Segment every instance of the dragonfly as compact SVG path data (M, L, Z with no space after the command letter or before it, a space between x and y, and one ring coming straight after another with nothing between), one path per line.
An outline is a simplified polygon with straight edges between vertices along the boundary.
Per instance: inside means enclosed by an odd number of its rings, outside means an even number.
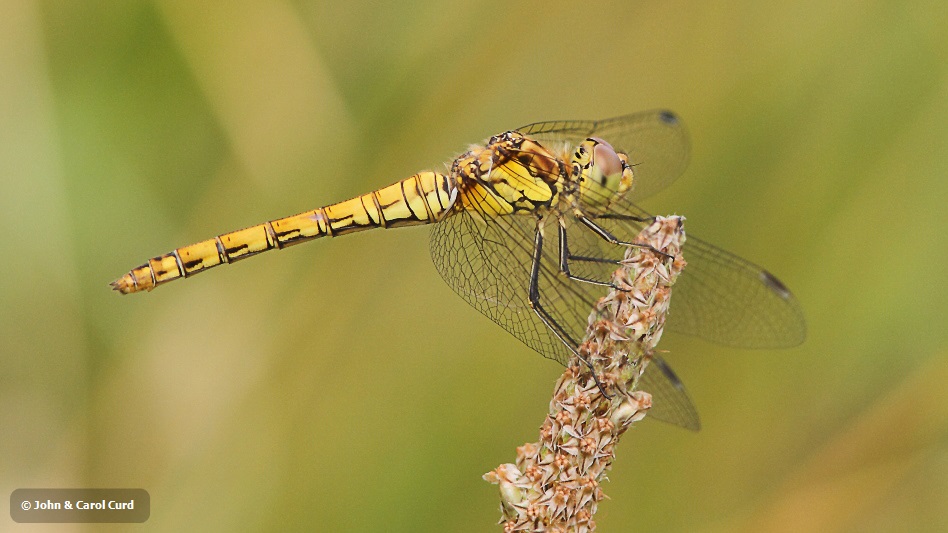
M426 171L352 199L221 235L157 256L111 283L112 288L124 294L150 290L171 281L192 276L213 267L323 237L337 237L374 228L394 228L431 224L430 253L438 273L466 302L541 355L565 365L576 355L593 307L611 285L611 275L639 233L654 217L635 204L666 188L683 173L689 158L689 141L682 121L669 110L652 110L608 119L537 122L493 136L453 159L446 172ZM754 349L791 347L804 342L806 326L801 306L788 288L771 273L752 263L689 234L685 251L687 266L676 283L666 326L669 330L729 346ZM681 380L662 357L656 353L638 383L654 397L649 417L693 430L701 428L698 413Z

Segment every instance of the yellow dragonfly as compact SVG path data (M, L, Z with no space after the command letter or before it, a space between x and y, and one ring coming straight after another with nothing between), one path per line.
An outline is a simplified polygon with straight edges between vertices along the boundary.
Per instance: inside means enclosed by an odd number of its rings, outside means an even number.
M543 356L567 365L584 335L590 310L611 284L610 276L632 240L653 217L633 204L669 186L683 171L688 159L688 139L680 119L670 111L657 110L597 121L566 121L538 122L494 136L457 157L446 173L426 171L352 199L225 234L157 256L111 283L122 294L149 290L172 280L189 277L215 266L322 237L335 237L369 229L433 224L430 240L431 257L442 278L468 303ZM689 235L685 252L688 265L676 285L667 323L668 329L735 347L770 348L795 346L803 341L807 329L800 306L785 285L761 267ZM653 394L651 417L694 430L700 429L698 414L680 380L662 358L656 355L641 379L641 388Z

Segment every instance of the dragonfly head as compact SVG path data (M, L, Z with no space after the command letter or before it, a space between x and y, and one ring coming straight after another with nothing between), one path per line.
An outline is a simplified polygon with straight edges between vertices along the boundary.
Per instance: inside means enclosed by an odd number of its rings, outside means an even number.
M605 209L615 200L624 195L633 185L633 174L626 155L615 150L608 142L599 138L590 138L580 143L574 152L571 162L573 177L579 184L579 191L584 205L596 209Z

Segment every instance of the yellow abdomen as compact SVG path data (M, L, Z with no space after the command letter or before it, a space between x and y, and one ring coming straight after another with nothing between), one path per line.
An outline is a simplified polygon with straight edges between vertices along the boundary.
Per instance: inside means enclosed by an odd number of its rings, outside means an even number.
M178 249L152 259L111 283L112 288L124 294L147 290L172 280L191 276L218 265L243 259L271 249L281 248L326 236L336 236L378 227L389 228L433 223L444 217L453 204L456 196L455 186L447 176L433 172L423 172L378 190L335 204L228 233Z

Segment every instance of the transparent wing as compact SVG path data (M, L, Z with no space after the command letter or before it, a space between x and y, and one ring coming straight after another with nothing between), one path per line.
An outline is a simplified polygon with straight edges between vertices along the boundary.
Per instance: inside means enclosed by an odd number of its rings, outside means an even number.
M529 304L528 293L537 220L528 216L485 217L460 210L432 227L430 250L435 267L444 279L465 301L527 345L547 358L566 364L572 353L540 319ZM570 281L559 273L556 252L557 243L555 237L544 246L539 275L540 302L576 345L582 340L593 303L606 292L604 288ZM555 219L544 223L555 236Z
M648 392L652 395L652 406L649 410L647 418L652 418L683 427L696 432L701 428L699 416L683 384L663 359L654 354L652 360L639 382L638 389Z
M761 267L688 234L682 252L687 264L674 287L666 328L674 332L695 336L724 345L742 348L775 348L797 346L806 338L806 324L799 302L780 281ZM610 244L577 226L567 233L571 254L618 260L622 255L622 248ZM632 240L646 223L606 217L630 215L641 218L651 218L649 214L638 208L630 206L596 218L596 222L621 240ZM572 273L605 280L614 266L607 263L570 262Z
M489 217L460 210L432 227L430 248L434 265L449 286L473 307L540 354L566 365L572 353L539 318L528 303L529 282L537 220L528 216ZM539 282L540 302L575 345L583 339L590 314L597 300L607 292L605 287L570 280L559 273L556 219L544 220L545 243L540 268ZM649 367L642 379L642 388L653 395L652 418L695 430L699 428L698 416L682 384L661 360ZM606 280L617 266L608 265L604 269ZM569 224L570 231L590 232L574 224Z
M665 110L655 110L596 121L554 121L533 123L517 130L539 141L548 148L553 149L559 144L566 143L575 146L589 137L598 137L607 141L616 149L629 155L635 179L632 191L624 199L630 202L640 201L666 188L680 176L687 165L689 153L688 137L682 122L673 112Z

